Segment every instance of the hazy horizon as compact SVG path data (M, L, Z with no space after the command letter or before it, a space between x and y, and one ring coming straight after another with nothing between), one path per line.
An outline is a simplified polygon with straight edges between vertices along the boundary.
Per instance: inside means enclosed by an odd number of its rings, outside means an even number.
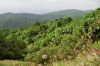
M70 0L0 0L0 14L3 13L9 13L7 12L12 13L27 13L42 14L47 13L55 11L66 10L71 9L86 10L90 10L95 9L99 7L100 7L100 0L74 0L76 1Z
M68 10L77 10L84 11L88 11L90 10L86 10L74 9L66 9L64 10L60 10L54 11L43 13L36 13L32 12L34 13L28 12L8 12L0 13L1 14L8 14L6 13L11 14L9 13L16 14L34 14L39 15L48 14L54 12L58 12ZM93 10L94 10L94 9L93 8Z

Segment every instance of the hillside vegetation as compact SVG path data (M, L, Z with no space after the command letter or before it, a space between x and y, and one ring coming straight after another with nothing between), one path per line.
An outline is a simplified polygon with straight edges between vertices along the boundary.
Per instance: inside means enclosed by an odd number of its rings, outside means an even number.
M38 22L35 23L30 27L24 29L10 30L1 30L0 33L0 59L2 60L7 59L18 60L22 60L29 61L37 63L41 60L41 56L45 54L48 55L48 60L47 60L50 64L56 61L66 61L70 60L71 61L75 59L76 59L76 64L77 63L81 61L84 61L85 64L87 61L87 57L91 57L92 57L93 61L93 63L89 62L91 64L87 66L89 66L92 64L94 64L94 66L97 64L99 65L99 60L100 54L95 52L98 55L97 60L95 57L94 60L90 50L98 50L99 53L100 49L99 51L100 47L100 8L99 8L94 11L82 17L81 17L74 19L70 17L66 17L57 19L50 21L48 21L43 24L42 24ZM73 65L75 62L75 60L73 64L72 62ZM82 58L82 59L80 58L81 56ZM87 53L89 53L90 51L90 54ZM60 65L63 66L65 65ZM84 53L85 51L86 53ZM86 57L84 57L85 55ZM91 56L88 56L89 55Z
M14 29L27 27L38 21L38 22L42 23L48 20L54 20L58 18L61 18L66 16L70 16L74 18L79 17L84 15L88 12L90 11L85 11L77 10L71 9L73 10L66 10L62 11L64 10L61 11L48 13L46 14L39 14L25 13L10 13L0 14L0 29Z

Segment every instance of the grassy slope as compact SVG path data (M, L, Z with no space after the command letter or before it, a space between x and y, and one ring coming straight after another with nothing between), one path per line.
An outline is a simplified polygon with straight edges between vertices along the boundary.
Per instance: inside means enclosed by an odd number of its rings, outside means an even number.
M55 62L51 65L47 65L50 66L100 66L100 62L99 64L100 60L99 62L100 58L99 60L100 55L98 55L94 49L87 49L87 51L84 51L77 56L76 59L72 60L73 61L67 60L69 61L63 61ZM35 66L34 63L28 62L17 61L11 60L7 60L3 61L0 61L0 66Z
M34 63L29 62L25 62L12 60L3 60L5 61L0 61L0 66L34 66Z

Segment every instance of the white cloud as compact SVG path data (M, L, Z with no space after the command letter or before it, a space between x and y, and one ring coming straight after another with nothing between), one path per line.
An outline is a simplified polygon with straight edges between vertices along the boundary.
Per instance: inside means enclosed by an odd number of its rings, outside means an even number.
M28 12L35 13L44 13L52 11L60 10L71 9L80 9L85 10L90 9L94 9L100 6L100 1L98 0L0 0L0 13L9 12L26 12L30 13Z

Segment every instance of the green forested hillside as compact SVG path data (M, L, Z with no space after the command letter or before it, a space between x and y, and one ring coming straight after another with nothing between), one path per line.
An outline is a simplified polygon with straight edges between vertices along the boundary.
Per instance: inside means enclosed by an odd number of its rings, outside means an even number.
M26 27L33 24L33 23L38 22L36 21L42 22L46 20L53 20L59 18L65 17L66 16L70 16L74 18L85 15L88 11L75 10L73 9L71 10L67 10L56 12L54 12L46 14L41 15L37 14L25 13L10 13L0 14L0 29L8 29L17 28L21 28Z
M49 13L45 14L44 16L47 21L47 19L50 20L60 18L67 16L74 18L76 18L84 15L89 12L91 11L85 11L73 9L68 9L70 10L63 10Z
M38 23L38 22L34 24L30 27L24 29L10 30L6 30L0 31L0 59L10 59L19 60L23 59L24 60L38 62L41 58L41 56L45 54L48 55L48 61L52 62L54 61L69 60L69 59L71 60L76 58L78 54L87 49L87 48L91 48L100 49L100 15L100 8L99 8L94 11L82 17L81 17L74 19L70 17L68 17L56 19L52 21L47 21L46 23L42 24Z

